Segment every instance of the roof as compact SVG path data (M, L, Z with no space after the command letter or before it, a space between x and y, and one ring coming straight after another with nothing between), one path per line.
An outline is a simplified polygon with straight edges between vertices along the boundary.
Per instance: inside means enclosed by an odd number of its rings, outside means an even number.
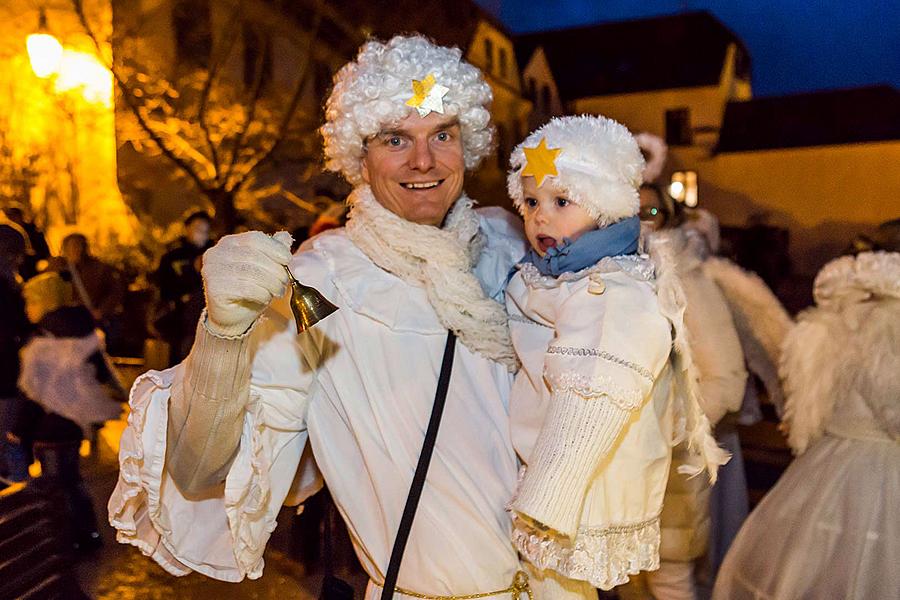
M663 89L712 85L718 84L729 44L734 43L739 48L738 75L749 78L749 56L742 41L709 12L701 11L659 17L601 24L590 26L524 35L516 37L516 53L522 69L538 47L542 45L564 101L595 96Z
M840 90L824 91L785 96L761 98L742 102L732 102L727 105L720 133L717 152L730 152L896 140L900 139L900 91L890 86L883 85Z

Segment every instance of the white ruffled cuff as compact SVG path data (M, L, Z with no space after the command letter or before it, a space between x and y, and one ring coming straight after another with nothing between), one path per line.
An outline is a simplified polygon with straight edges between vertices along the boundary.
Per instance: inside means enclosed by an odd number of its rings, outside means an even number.
M306 431L280 431L265 427L262 398L252 395L245 417L238 454L229 471L224 485L207 497L189 500L183 497L164 467L165 459L169 390L179 371L178 367L162 372L150 371L138 379L132 389L130 402L132 410L120 444L120 477L108 504L110 524L117 529L117 541L136 546L171 574L180 576L195 571L216 579L233 582L261 577L264 565L263 551L276 522L276 517L289 488L307 438Z

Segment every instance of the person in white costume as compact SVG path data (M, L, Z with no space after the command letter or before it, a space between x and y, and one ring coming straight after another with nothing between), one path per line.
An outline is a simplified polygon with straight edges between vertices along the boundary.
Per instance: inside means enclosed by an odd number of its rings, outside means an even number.
M897 559L900 554L900 252L867 252L854 257L841 257L827 264L816 277L814 288L815 307L803 312L784 342L780 367L786 399L785 423L789 430L788 440L797 458L747 519L725 559L716 582L713 597L718 600L792 600L800 598L837 598L849 600L897 599L900 581Z
M653 251L659 260L657 277L651 259L637 254L640 229L638 193L644 162L637 144L626 128L606 117L579 116L554 119L528 136L513 152L507 190L524 218L526 235L532 247L507 286L507 300L513 344L522 363L511 397L512 441L526 466L510 508L514 515L514 540L521 553L536 566L605 590L626 582L632 573L659 568L659 518L673 446L686 428L694 462L681 470L695 475L707 468L712 479L727 456L716 447L696 395L696 376L684 335L684 292L671 264L671 250L663 243Z
M712 426L716 426L726 414L736 412L741 408L747 377L740 340L727 301L712 278L705 273L704 263L718 245L718 230L713 216L699 209L687 214L663 189L651 183L661 172L667 156L666 144L659 138L643 132L635 137L647 157L647 166L644 171L645 183L640 190L642 227L646 246L653 239L665 238L672 249L678 274L686 296L684 321L697 370L701 405ZM733 440L717 430L717 438L733 454L729 463L719 470L715 491L704 478L684 478L677 469L690 458L689 450L684 442L674 448L660 519L661 532L659 569L648 573L646 580L649 590L655 600L694 600L698 595L695 566L710 548L711 522L710 503L713 494L720 492L723 485L732 487L744 479L740 449L736 436ZM741 520L749 510L730 506ZM746 490L737 489L735 495L747 502Z
M459 338L441 429L396 586L398 598L409 592L424 597L471 595L518 597L526 592L512 584L523 567L511 542L511 523L504 507L515 487L517 464L509 434L508 395L516 363L501 298L507 272L525 250L512 215L495 209L477 213L463 191L464 174L490 152L492 137L489 111L491 91L478 69L462 61L460 50L438 47L422 37L397 37L386 43L371 41L336 76L323 129L327 166L354 184L348 226L318 235L291 257L288 238L253 232L225 237L204 255L203 275L208 305L186 362L166 371L145 373L133 386L129 424L121 440L120 477L108 508L120 542L134 544L176 576L195 571L230 582L262 575L263 552L282 503L309 493L301 456L308 441L370 579L366 598L378 597L432 407L448 329ZM299 337L284 294L286 264L295 276L318 290L341 309ZM564 588L531 579L538 598L567 597Z

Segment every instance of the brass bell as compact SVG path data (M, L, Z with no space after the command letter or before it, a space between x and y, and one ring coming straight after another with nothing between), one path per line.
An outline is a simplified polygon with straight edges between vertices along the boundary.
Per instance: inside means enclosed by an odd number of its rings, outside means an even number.
M329 302L319 291L314 288L300 283L292 274L289 268L285 266L291 282L292 291L290 304L299 333L302 333L337 310L338 307Z

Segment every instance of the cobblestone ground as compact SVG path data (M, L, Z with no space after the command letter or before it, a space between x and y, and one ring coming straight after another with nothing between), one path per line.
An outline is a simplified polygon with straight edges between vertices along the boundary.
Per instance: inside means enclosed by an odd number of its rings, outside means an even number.
M94 600L155 600L159 599L228 600L308 599L317 597L322 576L317 573L306 574L301 566L277 551L271 550L265 554L266 568L263 576L257 580L246 580L237 584L216 581L198 574L192 574L185 577L172 577L135 548L116 543L114 531L107 523L106 503L115 484L117 473L117 465L112 450L101 445L99 452L84 460L83 472L92 496L103 536L104 545L100 550L84 558L78 565L79 580L85 593Z

